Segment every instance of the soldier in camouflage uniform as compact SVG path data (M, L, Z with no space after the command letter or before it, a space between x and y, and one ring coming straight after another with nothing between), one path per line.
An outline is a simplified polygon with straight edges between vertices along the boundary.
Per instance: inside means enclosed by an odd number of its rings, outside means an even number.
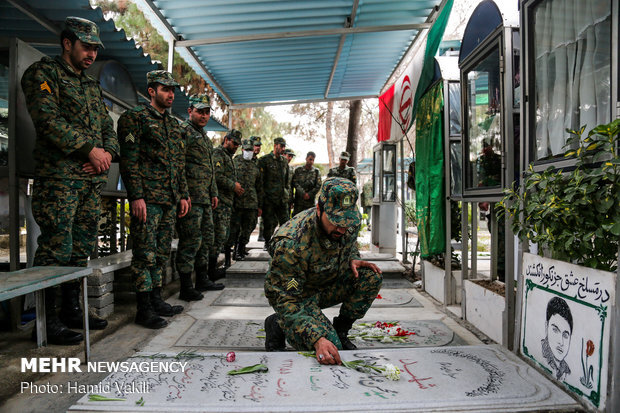
M287 161L283 155L286 145L286 141L281 137L274 138L274 147L273 152L262 157L257 161L262 174L264 193L262 209L263 214L264 228L265 249L266 249L275 230L277 225L283 225L289 218L290 210L288 206L290 198L290 194L287 188L289 171Z
M286 157L288 165L289 173L288 177L287 188L289 193L288 214L289 219L291 216L291 209L293 208L294 200L293 192L292 181L293 174L295 167L291 166L290 164L296 155L292 149L286 148L284 151L284 156Z
M126 188L131 209L131 220L130 229L133 244L131 270L136 289L137 305L136 323L152 329L164 327L167 323L161 316L171 316L184 310L182 306L171 306L161 299L162 275L170 255L172 237L176 217L183 218L189 210L190 203L185 170L185 132L176 120L166 110L173 105L175 87L179 85L168 71L157 70L147 73L147 91L151 99L149 104L140 105L123 113L118 122L118 133L121 150L120 170Z
M232 158L241 142L242 135L240 131L233 129L225 135L222 145L218 147L214 150L213 158L215 173L219 196L219 202L218 206L214 211L214 217L215 231L214 244L209 257L209 278L214 280L225 277L225 269L230 265L231 255L230 246L227 245L230 234L230 224L233 208L233 204L235 195L239 196L243 194L245 190L241 185L237 176L236 169ZM224 270L216 272L217 256L223 247L225 247L225 263Z
M98 81L84 73L96 59L99 46L103 46L99 37L99 30L95 23L76 17L68 17L60 37L63 54L54 58L45 57L28 68L20 81L36 132L34 155L36 164L32 203L33 215L41 231L34 260L34 266L86 266L88 258L96 246L97 230L101 207L100 193L107 179L107 172L113 158L117 157L119 150L112 120L106 108ZM62 297L60 319L56 313L56 287L47 288L45 294L47 340L54 344L75 344L83 339L82 334L66 328L82 328L83 316L79 303L80 282L68 282L61 285ZM102 329L107 325L107 321L89 316L90 329Z
M262 203L263 191L263 186L260 171L254 158L254 146L251 140L247 139L242 141L242 147L243 153L234 157L234 162L240 184L244 188L245 192L240 196L235 196L234 205L234 211L232 220L230 237L235 248L234 260L242 260L245 255L245 247L249 242L251 233L256 226L258 218L262 213L258 206Z
M179 235L179 240L176 258L176 266L179 273L181 286L179 298L186 301L194 301L201 300L203 296L200 291L220 290L225 287L221 284L216 284L208 278L208 257L214 241L214 228L212 211L218 206L218 192L214 174L213 153L213 146L204 129L210 117L210 100L208 95L203 94L191 96L189 100L190 106L188 110L189 120L184 121L180 126L186 131L186 150L185 167L187 184L192 204L191 208L186 216L177 220L177 231ZM195 268L196 274L195 290L192 284L191 274Z
M294 192L294 205L293 216L304 210L315 206L315 198L321 187L321 177L318 168L314 167L315 153L311 151L306 155L306 164L298 167L294 171L291 186Z
M354 321L363 317L376 297L382 283L381 271L374 264L361 260L357 245L357 236L360 225L360 216L356 204L358 196L357 188L348 180L340 178L329 178L323 184L316 209L308 209L297 215L275 233L268 250L272 257L265 281L265 295L276 312L265 319L266 351L284 351L285 339L297 350L316 350L317 361L323 364L340 363L339 349L351 350L357 347L346 337ZM339 314L331 323L320 309L342 303Z
M350 158L350 153L343 151L340 155L340 159L339 166L330 169L327 176L330 177L340 177L351 180L356 185L356 173L355 168L347 166L347 162L348 162Z

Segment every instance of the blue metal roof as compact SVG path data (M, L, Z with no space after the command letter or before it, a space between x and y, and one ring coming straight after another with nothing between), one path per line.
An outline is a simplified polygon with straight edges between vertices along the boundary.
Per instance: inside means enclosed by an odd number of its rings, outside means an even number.
M78 16L95 22L100 27L100 34L104 47L98 54L97 60L115 60L123 64L128 71L138 91L146 94L146 72L159 68L133 39L128 39L123 29L117 29L113 21L105 19L100 8L92 8L87 0L64 0L60 1L38 0L0 0L0 37L15 37L32 44L43 53L52 56L60 54L59 35L52 30L61 30L66 16ZM183 92L177 89L172 110L178 116L187 117L188 98Z
M435 7L442 5L442 0L309 0L303 1L279 0L135 0L138 5L158 30L168 38L174 38L177 50L200 75L231 105L247 105L285 101L346 99L376 96L400 61L421 29L429 27L429 18Z

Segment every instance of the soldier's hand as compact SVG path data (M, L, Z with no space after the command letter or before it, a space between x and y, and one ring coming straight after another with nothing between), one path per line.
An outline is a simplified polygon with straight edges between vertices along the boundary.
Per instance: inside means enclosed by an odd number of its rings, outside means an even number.
M91 151L88 156L89 156L89 160L93 167L94 167L97 174L107 171L110 167L112 157L110 153L106 152L104 149L95 147Z
M181 199L180 202L178 216L180 218L184 217L189 211L190 209L190 203L189 199Z
M239 196L240 196L245 192L240 183L236 182L235 181L234 192Z
M219 201L217 197L212 197L211 200L211 205L212 209L216 209L219 203Z
M351 260L350 265L350 267L356 279L357 278L359 277L358 268L365 267L371 268L375 273L381 274L382 272L378 267L378 266L372 263L367 261L357 260Z
M92 164L91 162L87 162L82 165L83 169L82 168L83 172L84 172L91 175L96 175L97 173L96 169Z
M145 199L138 199L130 202L131 210L132 215L136 217L140 222L146 222L147 214L146 204L144 200Z
M316 353L316 357L317 361L321 364L342 364L338 350L336 346L330 341L324 337L321 337L314 345Z

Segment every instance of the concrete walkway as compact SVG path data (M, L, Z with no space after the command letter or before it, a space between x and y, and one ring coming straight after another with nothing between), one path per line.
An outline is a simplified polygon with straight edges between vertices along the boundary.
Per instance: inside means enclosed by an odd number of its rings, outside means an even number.
M206 292L204 300L187 304L174 296L167 302L186 306L185 312L170 319L170 325L161 330L150 331L130 323L93 346L92 360L109 362L124 360L135 364L155 362L186 362L184 372L58 373L34 384L63 386L60 393L18 394L6 402L1 409L9 412L72 411L249 412L362 411L487 411L492 412L558 410L578 410L578 405L567 395L511 353L496 345L486 345L460 323L446 314L427 296L414 289L411 283L398 275L387 278L382 291L362 322L399 321L404 328L415 333L405 344L357 341L358 351L342 353L345 360L361 359L379 364L392 363L402 371L400 380L392 381L375 372L366 373L337 366L324 366L291 350L279 353L264 353L263 321L272 311L261 292L264 273L264 255L258 249L251 254L253 261L234 263L231 273L242 267L246 275L229 277L225 291ZM236 376L227 375L228 370L264 363L270 371ZM90 401L88 395L94 393L124 401ZM236 361L228 362L224 356L231 350L236 351ZM259 263L257 274L246 273L252 262ZM338 314L338 308L324 310L330 319ZM88 388L71 387L74 382L92 385Z

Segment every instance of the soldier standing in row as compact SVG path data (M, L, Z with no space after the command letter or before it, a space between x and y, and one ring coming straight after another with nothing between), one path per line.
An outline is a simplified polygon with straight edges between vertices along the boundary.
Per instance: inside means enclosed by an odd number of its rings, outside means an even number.
M214 150L213 160L215 169L215 176L217 184L219 196L219 202L218 206L214 211L214 217L215 231L214 244L209 257L209 278L213 281L225 277L225 269L231 264L231 252L228 243L230 232L230 223L233 210L233 204L235 195L239 196L243 194L244 190L239 181L233 160L233 156L241 142L241 132L235 129L231 129L225 136L222 144ZM223 270L218 273L216 270L218 254L225 246L225 265Z
M34 260L34 266L86 266L88 258L96 246L97 230L101 207L101 190L107 179L107 172L113 159L118 155L119 149L111 118L104 103L101 89L97 81L84 73L96 59L99 47L103 45L99 37L99 30L95 23L78 17L68 17L60 37L62 55L54 58L44 57L26 70L21 81L27 104L37 134L34 152L36 165L32 201L33 215L41 231ZM82 328L83 316L79 303L80 284L76 281L62 284L62 299L60 317L56 314L56 287L50 287L45 290L46 328L48 341L53 344L75 344L83 339L83 335L68 328ZM89 316L90 329L104 329L108 321Z
M262 203L263 191L263 186L260 171L255 160L253 159L255 147L250 139L245 139L242 143L242 154L238 155L234 158L234 163L241 186L244 188L244 193L239 196L235 196L233 218L231 224L230 242L234 245L234 260L242 260L246 254L245 247L249 242L251 233L256 226L258 218L262 213L259 207Z
M289 206L290 194L287 188L289 171L287 161L283 154L286 147L286 141L281 137L274 138L274 147L273 152L263 156L259 159L258 164L261 171L263 181L264 195L262 208L264 225L263 235L265 240L265 250L267 247L271 237L275 230L278 224L283 225L289 218L290 211Z
M348 162L350 158L350 154L344 150L340 155L339 166L330 169L327 176L330 177L340 177L351 180L356 185L356 173L355 168L347 166L347 162Z
M279 229L273 237L269 247L269 253L272 257L265 281L265 295L276 312L265 319L266 351L283 351L287 340L295 350L315 350L317 359L322 364L340 364L339 349L351 350L357 348L348 338L348 332L356 320L364 316L377 296L382 283L382 275L378 267L370 262L362 261L357 246L357 236L360 225L360 215L356 205L358 194L357 188L351 181L341 178L329 178L323 184L316 208L308 209L300 213ZM321 310L342 303L339 314L331 323Z
M189 119L181 124L186 133L186 159L185 166L188 189L192 202L192 206L188 214L177 221L177 231L179 235L179 240L176 258L176 266L179 273L181 286L179 298L186 301L195 301L203 299L202 291L220 290L224 288L223 284L216 284L208 278L208 264L209 254L214 242L214 234L213 211L218 205L218 192L214 174L213 153L213 146L204 129L210 117L210 100L208 95L202 94L189 98L190 106L188 110ZM194 269L196 273L196 283L194 289L191 276Z
M173 104L175 89L178 85L170 73L163 70L156 70L147 73L147 91L151 99L149 104L140 105L123 113L118 121L118 132L121 149L120 170L126 187L131 209L131 221L130 228L133 245L131 270L137 293L137 312L135 322L148 328L155 329L164 327L168 323L159 316L172 316L183 311L183 306L171 306L162 300L161 295L163 272L170 257L171 243L176 216L183 218L191 208L185 173L185 132L167 110Z
M288 165L288 174L287 189L289 193L288 209L287 213L289 218L291 217L291 210L293 207L294 199L293 194L292 181L293 173L295 168L292 166L290 164L296 155L292 149L286 148L284 151L284 156L286 157Z
M306 155L306 164L298 167L294 170L291 187L294 191L294 203L293 216L297 215L299 212L315 206L315 199L321 187L322 180L318 168L314 167L315 153L311 151Z

